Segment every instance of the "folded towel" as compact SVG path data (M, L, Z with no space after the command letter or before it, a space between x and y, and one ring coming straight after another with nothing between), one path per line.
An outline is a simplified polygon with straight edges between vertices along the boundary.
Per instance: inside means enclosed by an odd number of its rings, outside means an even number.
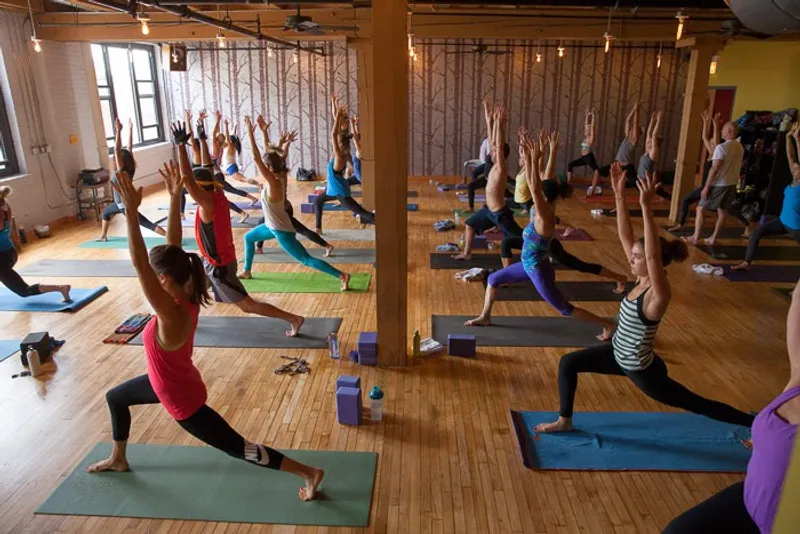
M693 267L694 272L701 274L718 276L722 276L724 272L722 267L717 266L717 267L710 265L712 264L704 263L702 264L694 264Z

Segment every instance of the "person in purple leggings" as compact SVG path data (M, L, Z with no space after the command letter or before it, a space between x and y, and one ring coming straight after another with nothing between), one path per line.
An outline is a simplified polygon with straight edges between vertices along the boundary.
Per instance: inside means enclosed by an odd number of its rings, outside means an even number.
M519 142L524 144L524 160L525 176L534 200L535 215L523 232L522 262L514 264L493 274L495 280L488 281L492 286L530 280L544 300L563 315L574 317L601 325L604 331L596 337L602 340L609 339L613 330L613 323L581 308L577 308L567 301L555 284L555 272L550 262L549 255L550 242L555 231L555 217L551 203L558 195L557 181L541 179L539 169L539 148L535 141L526 137ZM478 326L491 325L491 303L489 295L493 293L488 291L482 315L477 318L466 322L466 326ZM551 150L558 145L558 132L553 132L549 138Z
M765 534L773 531L774 522L796 439L797 427L800 423L800 292L798 283L793 291L791 304L787 318L787 346L790 363L790 378L783 392L758 413L752 426L752 440L753 450L744 481L735 483L677 517L663 530L663 534L696 534L712 532L722 532L736 534Z

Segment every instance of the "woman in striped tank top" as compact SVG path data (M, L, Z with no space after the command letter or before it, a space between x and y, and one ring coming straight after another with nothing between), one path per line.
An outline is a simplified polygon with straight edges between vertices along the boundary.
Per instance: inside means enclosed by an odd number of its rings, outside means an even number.
M659 186L651 174L638 182L644 225L644 237L635 241L625 199L625 173L618 162L611 167L612 185L615 193L619 236L633 273L638 278L637 285L621 303L617 327L611 343L588 348L565 355L560 361L558 375L560 403L559 419L555 422L537 425L535 430L539 432L571 431L574 401L579 373L591 373L626 376L646 395L660 402L717 420L748 427L752 426L754 416L722 403L701 397L669 377L665 362L653 352L653 343L660 321L666 312L672 294L665 269L672 261L683 262L688 256L686 245L678 239L669 241L658 235L658 227L652 211L652 202Z

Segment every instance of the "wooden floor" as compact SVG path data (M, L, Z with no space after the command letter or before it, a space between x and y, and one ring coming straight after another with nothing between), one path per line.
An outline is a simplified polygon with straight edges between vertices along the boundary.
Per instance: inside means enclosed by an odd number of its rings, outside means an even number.
M569 350L552 348L485 348L473 360L438 355L415 361L407 368L370 368L331 361L324 350L218 349L196 349L195 360L209 387L209 402L249 439L282 448L376 451L379 455L369 532L448 533L659 532L673 516L739 479L734 475L645 472L577 472L529 471L522 466L508 410L557 410L556 376L558 359ZM146 370L142 348L105 345L100 341L129 315L148 309L135 279L67 279L77 288L106 284L111 291L76 314L35 314L0 312L0 339L19 338L32 331L47 331L68 341L57 356L57 370L43 380L10 377L22 369L17 355L0 364L0 532L200 533L349 532L357 529L208 523L96 517L39 516L32 513L96 442L111 440L105 390ZM772 291L769 284L733 283L692 273L691 264L709 260L695 250L689 262L669 268L674 297L655 344L674 377L695 391L747 410L759 410L782 389L789 375L784 336L788 300ZM441 193L422 179L409 187L420 192L420 212L409 213L409 336L414 328L429 336L431 314L478 314L482 304L483 286L454 281L452 270L429 271L427 254L443 241L458 241L458 233L437 234L431 225L459 205L453 193ZM375 328L374 288L367 294L305 294L265 296L272 303L304 315L345 317L340 336L344 353L352 348L358 332ZM351 428L335 422L333 384L338 373L360 375L365 386L379 384L386 390L384 422ZM592 219L588 211L595 206L572 199L560 208L559 216L589 231L597 241L565 244L579 256L628 273L613 218ZM668 411L619 377L581 377L575 410L610 411ZM76 245L97 235L99 224L89 220L57 229L56 237L26 246L19 267L43 259L108 259L129 257L127 250L78 249ZM158 406L135 409L131 443L199 445ZM291 377L272 374L281 354L307 357L313 366L310 375ZM544 303L500 302L495 315L556 315ZM349 213L325 213L326 228L356 228ZM146 197L144 214L156 215L155 206L166 204L165 192ZM616 314L615 303L585 303L597 314ZM204 312L211 315L238 315L235 307L216 304ZM303 269L295 265L255 264L255 270ZM590 280L585 274L558 271L561 280ZM110 234L122 235L125 221L116 217ZM371 265L347 265L352 272L373 272ZM311 189L304 184L295 193L295 203ZM364 242L338 246L368 247Z

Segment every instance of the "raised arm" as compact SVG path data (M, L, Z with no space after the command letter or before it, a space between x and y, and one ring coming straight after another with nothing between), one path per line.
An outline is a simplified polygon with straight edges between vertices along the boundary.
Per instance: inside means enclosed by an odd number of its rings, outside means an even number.
M282 140L280 143L279 150L281 151L281 155L285 158L288 158L289 148L292 143L297 140L298 134L296 130L286 133L281 136Z
M590 129L590 134L588 138L588 142L590 146L593 146L595 141L596 135L596 111L593 109L591 109L588 117Z
M560 140L559 133L553 130L549 137L549 152L547 164L542 180L554 179L554 169Z
M213 165L211 155L209 151L204 121L206 115L201 111L197 124L197 136L199 143L200 164L204 167L212 167Z
M202 209L209 216L205 222L208 222L213 215L214 209L213 195L199 186L194 178L194 174L186 150L186 145L188 141L188 135L184 126L179 123L175 123L172 127L173 138L176 145L176 149L179 160L179 169L183 186L192 198Z
M180 200L183 183L181 169L172 158L169 163L165 163L163 169L158 170L165 182L166 188L170 196L169 210L167 220L167 227L166 240L168 244L180 247L182 246L182 226L180 216ZM185 149L181 150L185 155Z
M115 141L114 152L115 166L118 171L124 169L122 150L122 131L123 127L121 122L118 117L115 121Z
M713 128L712 145L714 148L721 143L721 132L722 124L721 113L716 113L713 119ZM713 147L711 151L713 154Z
M503 108L498 108L495 113L494 120L495 140L496 154L494 164L500 176L505 176L507 173L507 162L505 156L505 130L508 118L506 110Z
M701 118L703 123L702 130L702 138L703 144L705 148L709 155L713 154L714 148L710 136L710 130L711 122L710 113L706 110L701 111Z
M534 203L536 218L539 225L536 229L540 234L547 235L551 234L554 228L555 222L551 206L548 204L543 192L542 184L542 180L536 163L540 155L540 150L538 144L534 141L527 142L526 151L526 179L530 189Z
M215 119L214 127L212 133L212 145L211 143L212 156L217 157L220 155L221 146L218 140L218 137L221 131L221 124L222 116L221 112L217 110L214 115Z
M661 131L663 112L659 110L654 115L652 127L650 134L650 144L648 148L651 159L655 160L659 160L659 144L657 141L661 135Z
M630 142L635 145L638 141L639 129L639 109L642 101L637 101L626 119L626 135Z
M356 157L361 158L361 140L359 124L358 116L354 115L350 119L351 127L351 131L353 138L355 149L355 153Z
M485 97L483 100L484 113L487 131L487 137L489 140L490 146L494 143L493 120L492 110L491 109L487 99Z
M269 130L271 123L266 121L260 113L257 117L257 124L262 133L263 141L264 145L268 148L271 144L271 141L269 135Z
M619 238L627 258L630 262L634 240L634 236L627 205L625 199L625 173L618 162L614 162L611 167L610 171L612 187L615 194L616 215Z
M332 141L334 152L334 167L337 171L344 169L346 164L345 157L345 153L340 143L341 129L341 125L345 123L346 111L343 107L340 107L335 118L332 133Z
M648 316L661 318L664 313L671 297L671 292L662 260L661 243L658 228L652 208L652 203L656 192L660 184L656 183L655 177L648 173L645 180L637 180L637 186L640 191L640 205L642 209L644 226L644 244L645 259L653 293L648 304Z
M128 140L127 147L128 151L132 154L133 148L133 123L132 119L128 119Z
M246 116L244 120L247 133L250 141L253 154L254 162L260 173L269 185L271 193L276 188L280 190L281 183L270 169L264 163L254 135L255 126L253 125L249 116ZM283 199L283 191L280 191L281 195L276 198L269 197L271 202L277 202Z

